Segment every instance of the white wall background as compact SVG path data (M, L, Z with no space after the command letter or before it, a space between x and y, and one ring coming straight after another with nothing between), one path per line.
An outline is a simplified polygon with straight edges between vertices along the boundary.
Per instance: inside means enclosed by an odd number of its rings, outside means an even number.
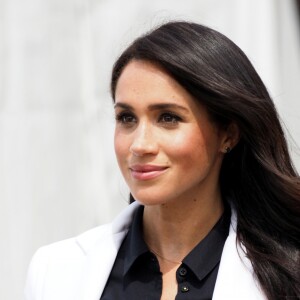
M21 299L27 266L33 253L39 246L75 235L87 229L110 220L126 205L127 191L119 173L114 158L112 138L114 123L109 92L109 80L111 67L116 57L133 38L155 25L171 19L181 19L190 20L208 25L224 33L236 42L250 58L270 90L281 114L295 141L300 145L300 58L299 25L296 19L296 8L291 0L139 0L0 0L0 201L1 205L0 216L0 299ZM294 150L295 163L300 167L300 161Z

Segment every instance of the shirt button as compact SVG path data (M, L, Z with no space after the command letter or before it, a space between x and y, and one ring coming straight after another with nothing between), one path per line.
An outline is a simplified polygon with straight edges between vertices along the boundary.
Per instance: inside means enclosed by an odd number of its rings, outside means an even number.
M187 269L185 268L180 268L179 271L179 275L182 276L186 276L187 272Z
M184 293L189 291L189 287L184 285L184 286L181 287L181 292Z

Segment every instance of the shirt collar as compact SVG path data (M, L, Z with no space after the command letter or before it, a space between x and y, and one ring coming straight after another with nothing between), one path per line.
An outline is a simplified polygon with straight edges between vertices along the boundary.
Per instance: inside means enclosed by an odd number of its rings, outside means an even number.
M230 221L231 217L231 210L229 205L225 202L225 207L223 215L221 217L205 238L184 258L183 262L195 275L200 281L207 276L220 261L224 245L229 232Z
M225 202L225 207L223 215L204 239L184 258L183 263L185 265L192 271L199 280L204 279L220 261L225 241L228 235L231 215L231 210L229 205ZM124 263L124 276L129 271L137 259L146 253L150 254L149 249L143 238L143 216L144 206L137 207L137 209L133 217L132 224L125 240L124 241L124 248L126 252Z
M137 259L142 255L150 251L149 250L143 238L143 216L144 206L137 207L137 209L133 217L132 224L126 238L124 242L125 243L124 248L126 252L124 263L124 276L128 272Z

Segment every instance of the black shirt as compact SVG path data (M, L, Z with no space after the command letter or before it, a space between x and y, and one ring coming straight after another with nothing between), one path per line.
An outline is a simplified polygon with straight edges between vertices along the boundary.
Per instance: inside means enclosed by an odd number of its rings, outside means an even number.
M110 275L103 293L100 300L159 300L162 292L162 276L156 256L151 252L143 239L143 231L142 227L143 211L144 207L140 206L136 212L130 229L120 248ZM221 256L225 241L228 235L231 214L230 207L226 205L223 215L208 234L183 260L176 272L176 277L178 285L178 291L176 296L176 300L202 300L212 299L213 292L218 271Z

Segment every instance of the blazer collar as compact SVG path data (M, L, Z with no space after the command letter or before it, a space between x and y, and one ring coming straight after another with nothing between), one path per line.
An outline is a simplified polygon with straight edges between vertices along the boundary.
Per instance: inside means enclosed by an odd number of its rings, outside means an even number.
M237 227L237 218L236 211L232 205L231 206L232 211L229 235L224 246L221 259L213 296L213 300L221 300L226 299L237 300L241 299L246 300L267 300L264 294L261 290L257 281L250 261L247 257L246 249L237 242L237 237L236 233Z
M86 259L85 270L81 273L85 274L85 278L83 278L83 284L82 297L79 299L88 300L99 300L111 271L120 246L128 231L133 215L139 204L137 203L133 203L120 213L111 224L105 225L89 231L79 236L76 241L78 244L86 254Z

